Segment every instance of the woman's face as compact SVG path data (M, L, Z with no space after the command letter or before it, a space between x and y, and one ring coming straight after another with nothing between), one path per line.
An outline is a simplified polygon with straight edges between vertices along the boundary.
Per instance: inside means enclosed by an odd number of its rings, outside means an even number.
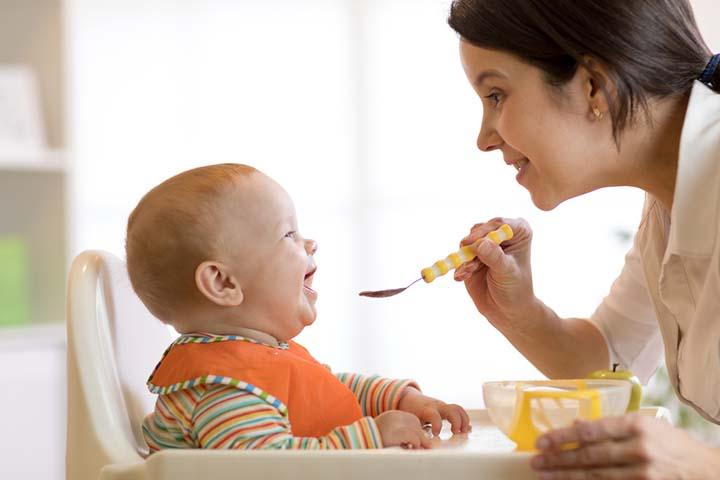
M603 108L604 103L594 102L601 97L586 69L579 68L572 80L558 89L547 84L541 70L521 61L513 55L499 51L479 48L461 39L460 52L465 74L483 103L483 119L477 142L478 148L483 151L500 150L506 163L518 169L516 180L530 192L534 205L543 210L550 210L563 201L612 183L613 174L612 159L617 156L609 116ZM602 120L596 117L591 109L598 105L604 113Z

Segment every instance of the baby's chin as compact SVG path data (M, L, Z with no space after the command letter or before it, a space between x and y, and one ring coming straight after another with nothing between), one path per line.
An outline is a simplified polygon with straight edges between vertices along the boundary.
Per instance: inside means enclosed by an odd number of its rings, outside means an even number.
M280 340L282 341L287 341L298 336L306 327L311 326L315 322L316 318L316 313L313 306L312 311L310 315L301 315L298 319L301 327L293 332L286 332L290 334L284 336L288 337Z
M314 304L312 307L312 314L308 317L303 319L303 325L306 327L312 325L315 321L317 317L317 313Z

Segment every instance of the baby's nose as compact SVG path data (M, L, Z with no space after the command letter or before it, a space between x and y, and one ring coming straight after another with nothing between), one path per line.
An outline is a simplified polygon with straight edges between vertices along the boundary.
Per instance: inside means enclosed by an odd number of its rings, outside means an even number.
M316 252L318 248L317 242L314 240L310 239L306 239L305 242L305 248L309 255L314 255Z

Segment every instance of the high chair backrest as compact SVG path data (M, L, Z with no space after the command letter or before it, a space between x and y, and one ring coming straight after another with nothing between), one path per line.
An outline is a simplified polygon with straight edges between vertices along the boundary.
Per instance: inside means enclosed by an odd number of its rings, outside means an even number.
M68 386L68 412L66 470L68 480L96 479L103 465L136 462L142 458L147 448L141 433L142 418L153 409L155 396L149 393L145 385L146 379L173 338L170 330L150 314L133 291L126 270L125 263L110 253L99 251L86 251L75 258L70 271L67 290Z

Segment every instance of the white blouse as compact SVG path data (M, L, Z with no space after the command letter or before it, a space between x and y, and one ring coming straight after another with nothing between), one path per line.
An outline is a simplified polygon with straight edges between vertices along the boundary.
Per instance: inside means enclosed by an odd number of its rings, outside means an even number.
M720 423L720 96L701 83L695 82L690 96L681 136L678 169L672 209L670 213L653 197L647 194L640 225L620 276L614 282L609 294L590 319L601 331L607 342L611 361L633 371L645 383L658 367L664 354L670 380L678 397L715 423Z

